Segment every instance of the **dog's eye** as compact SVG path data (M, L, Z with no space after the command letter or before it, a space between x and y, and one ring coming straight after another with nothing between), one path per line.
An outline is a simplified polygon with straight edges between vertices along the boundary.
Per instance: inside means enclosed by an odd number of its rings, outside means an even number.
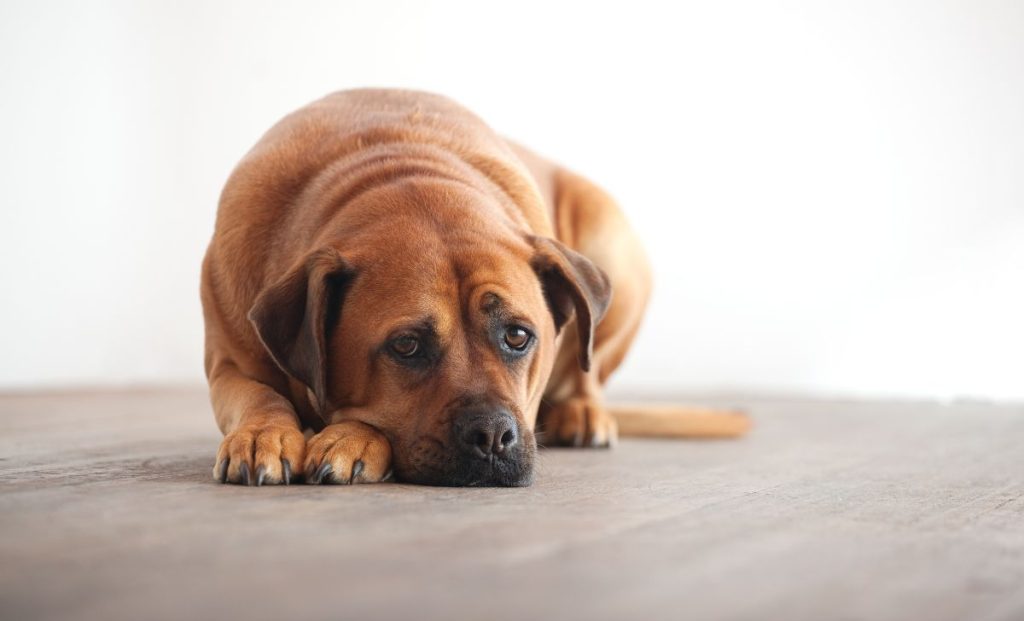
M524 351L530 343L532 336L530 332L520 326L508 326L505 330L503 339L505 344L511 349L515 351Z
M407 335L396 338L392 341L391 346L392 351L400 357L407 358L415 356L418 352L420 348L420 342L416 337Z

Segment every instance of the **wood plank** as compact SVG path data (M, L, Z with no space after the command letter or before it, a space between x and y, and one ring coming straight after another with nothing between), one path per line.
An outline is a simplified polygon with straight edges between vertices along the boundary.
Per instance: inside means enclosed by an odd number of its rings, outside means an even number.
M1019 405L838 402L733 397L696 400L712 406L739 406L756 421L750 436L734 441L624 440L616 450L544 450L537 483L529 489L443 489L392 484L353 487L240 488L215 484L209 476L218 437L204 391L180 390L2 396L0 402L0 605L3 619L171 619L392 618L727 619L1024 619L1024 408Z

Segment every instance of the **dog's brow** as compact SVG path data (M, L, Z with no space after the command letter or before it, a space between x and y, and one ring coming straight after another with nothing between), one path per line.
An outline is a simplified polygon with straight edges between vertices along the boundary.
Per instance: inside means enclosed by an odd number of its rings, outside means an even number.
M492 292L488 292L482 296L480 307L483 312L491 316L504 314L508 311L506 305L503 299L497 294Z
M480 309L488 318L492 325L499 324L503 324L511 322L518 323L528 326L532 326L533 324L528 315L521 312L496 293L488 292L483 297L480 305Z
M522 315L501 296L492 292L488 292L483 296L479 309L493 321L507 321Z
M398 322L390 327L386 334L393 335L404 332L411 332L436 334L436 319L432 316L428 316L415 320L411 320Z

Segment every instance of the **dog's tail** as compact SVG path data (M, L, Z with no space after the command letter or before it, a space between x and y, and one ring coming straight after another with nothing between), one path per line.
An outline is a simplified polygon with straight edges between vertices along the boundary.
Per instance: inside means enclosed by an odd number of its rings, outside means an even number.
M721 409L699 406L694 406L659 404L609 404L608 411L615 417L619 430L619 435L625 437L659 437L682 438L732 438L744 435L751 428L751 421L743 411Z

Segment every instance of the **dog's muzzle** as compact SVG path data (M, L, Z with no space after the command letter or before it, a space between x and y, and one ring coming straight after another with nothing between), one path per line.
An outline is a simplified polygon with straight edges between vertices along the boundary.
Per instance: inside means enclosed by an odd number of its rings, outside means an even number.
M446 486L526 486L532 484L536 442L532 431L521 425L507 407L477 402L456 407L448 411L446 436L423 436L413 443L396 449L394 466L397 479L402 482Z
M531 433L525 437L515 417L505 408L490 406L475 406L458 410L454 413L451 431L451 445L455 452L449 471L444 474L439 484L462 486L528 486L532 481L535 444Z

